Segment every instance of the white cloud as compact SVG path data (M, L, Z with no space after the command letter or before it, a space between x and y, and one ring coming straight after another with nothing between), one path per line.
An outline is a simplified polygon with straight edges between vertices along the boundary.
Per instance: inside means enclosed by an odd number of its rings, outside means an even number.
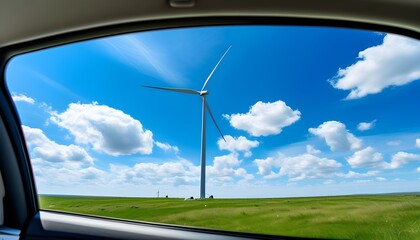
M350 172L344 174L344 172L336 175L345 178L354 178L371 177L376 175L381 172L379 171L369 171L365 173L360 173L352 171L348 171Z
M189 161L184 159L180 159L175 161L168 161L162 164L149 162L143 163L138 163L133 166L120 165L110 164L110 175L113 176L111 181L115 184L127 184L164 185L169 185L176 186L196 184L200 181L200 171L201 167L195 165ZM254 179L253 175L248 173L245 169L239 167L241 163L236 153L232 153L227 155L215 157L212 165L206 165L206 181L210 184L220 186L220 184L233 183L237 180L239 181L243 180L248 181Z
M234 178L239 178L245 180L251 180L255 178L252 174L248 174L245 169L239 167L242 161L238 159L238 154L234 153L227 154L229 155L218 156L214 158L213 165L206 168L208 178L206 179L211 183L216 185L221 184L233 182Z
M416 140L415 146L418 148L420 148L420 140L418 137Z
M290 181L296 181L308 179L330 179L323 184L329 184L334 182L333 178L354 178L373 177L381 172L376 170L362 173L351 171L344 173L340 171L342 164L335 160L326 158L323 158L307 153L291 157L280 154L275 157L269 157L265 159L257 159L253 161L258 166L258 174L262 175L266 179L272 179L287 176Z
M306 145L306 150L308 154L316 155L320 153L322 152L318 149L317 149L312 145Z
M167 162L162 164L150 163L139 163L134 165L134 172L136 177L144 179L153 183L165 184L180 185L186 185L197 182L199 179L198 171L198 167L195 166L190 162L186 160L182 160L174 162Z
M341 164L334 160L325 158L321 158L308 154L304 154L299 156L285 158L281 160L281 168L279 174L282 175L286 175L292 180L312 179L317 178L328 178L334 176L341 166Z
M35 102L36 101L32 98L22 94L17 95L13 94L12 97L13 101L16 102L23 102L31 104L34 104Z
M36 177L37 185L43 188L47 185L48 186L62 186L66 187L71 186L78 186L83 185L88 183L90 185L94 184L95 185L107 183L109 177L108 173L95 167L91 166L85 167L81 166L70 168L67 166L62 167L43 165L33 164L34 172Z
M175 161L169 161L161 164L155 163L138 163L133 166L120 165L110 164L110 175L112 176L111 183L114 184L131 184L154 185L172 185L177 186L194 184L199 181L199 167L195 166L190 162L184 159L182 159Z
M387 179L383 177L376 177L376 180L379 181L386 181Z
M277 158L269 157L265 159L258 159L254 160L254 163L257 165L258 169L258 174L265 176L275 175L275 174L272 169L273 167L278 168L280 168L281 165L279 159Z
M85 179L100 179L104 180L104 179L106 176L106 172L97 168L93 167L86 167L88 168L84 168L79 171L80 175L80 178Z
M355 180L354 183L368 183L372 182L372 180Z
M238 158L237 154L235 154L231 153L231 154L220 156L215 157L214 160L213 167L218 170L220 170L228 168L232 168L240 165L241 161Z
M31 153L32 163L41 163L45 164L49 163L50 165L63 166L71 167L72 166L76 167L85 164L93 164L93 158L82 148L73 144L69 145L61 145L51 140L45 135L41 129L28 127L23 125L22 128L23 129L27 145L32 148Z
M287 176L290 181L295 181L307 179L319 179L330 178L336 176L340 169L342 165L336 161L331 159L324 158L320 158L316 156L309 154L304 154L293 157L287 157L283 155L273 158L274 157L269 157L265 159L257 159L253 162L258 166L258 173L262 175L266 178L274 178L282 176ZM272 170L273 167L281 169L277 173Z
M327 145L330 147L331 151L345 151L352 150L352 151L362 148L362 141L349 132L344 124L340 122L336 121L327 121L320 125L316 128L309 128L309 132L317 136L325 139Z
M420 172L420 166L418 169L417 167L417 172Z
M249 133L250 135L258 137L259 136L264 136L273 135L281 133L282 129L283 128L292 124L300 119L301 113L297 110L292 110L284 101L279 100L273 103L269 102L266 103L259 101L255 104L251 106L249 112L245 113L238 113L229 115L225 113L224 117L229 120L231 126L237 129L243 130Z
M86 182L93 183L103 182L107 176L103 170L98 169L93 166L94 160L85 150L79 146L73 145L61 145L51 140L45 135L41 129L28 127L23 125L22 127L29 150L30 150L31 162L37 182L37 184L46 185L52 185L65 186L82 184Z
M415 154L404 152L398 152L393 155L390 162L383 161L383 156L381 153L377 152L371 147L368 147L356 152L350 157L346 159L349 164L354 168L374 168L393 169L397 169L402 167L410 162L420 161L420 154Z
M224 136L224 137L226 141L222 140L224 139L219 139L217 142L218 146L220 150L227 150L234 153L235 152L244 152L246 158L252 155L252 152L249 150L252 148L258 147L259 143L258 141L252 141L243 136L235 137L228 135Z
M350 164L352 168L373 168L382 167L384 166L383 157L381 153L375 152L375 150L371 147L367 147L359 151L356 151L352 156L346 159L349 164Z
M50 119L59 126L68 130L75 138L76 143L83 144L88 144L92 145L95 151L115 156L138 153L141 154L148 154L152 153L153 143L153 135L151 131L144 129L141 123L137 120L119 110L103 105L99 105L96 103L89 104L71 103L66 111L61 113L53 112Z
M165 152L168 151L175 151L173 152L177 153L179 152L179 148L177 146L173 146L167 143L164 143L156 141L154 142L157 147L165 151Z
M392 156L391 162L387 164L386 168L392 169L396 169L402 167L402 166L414 161L420 161L420 154L415 154L404 152L398 152Z
M420 45L420 41L405 37L391 34L387 34L384 38L383 44L371 47L359 52L359 60L354 64L344 69L340 69L334 79L330 81L334 88L345 90L352 90L345 99L355 99L363 97L369 94L375 94L380 92L384 89L391 86L399 86L404 85L416 80L420 79Z
M373 128L376 122L376 120L374 120L370 122L363 122L359 123L357 127L359 131L364 131L369 130Z

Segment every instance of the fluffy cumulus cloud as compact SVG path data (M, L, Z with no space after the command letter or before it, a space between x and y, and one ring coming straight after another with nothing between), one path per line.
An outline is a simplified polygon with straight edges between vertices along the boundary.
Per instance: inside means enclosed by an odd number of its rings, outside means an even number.
M327 121L320 125L316 128L309 128L309 132L321 138L325 139L327 145L330 147L331 151L347 151L351 150L353 151L362 148L362 140L357 138L347 130L345 125L343 123L336 121Z
M56 165L56 166L65 164L67 166L73 165L74 166L79 166L83 164L93 164L93 158L82 148L73 144L69 145L61 145L51 140L45 135L41 129L28 127L29 126L22 126L25 136L26 142L29 148L31 148L31 153L32 161L36 163L42 162Z
M177 153L179 152L179 148L177 146L173 146L167 143L163 143L158 141L156 141L154 142L157 147L165 151L165 152L169 151L173 151L173 152Z
M243 152L246 157L252 156L252 152L249 150L252 148L258 147L259 143L258 141L254 140L255 141L250 140L243 136L235 137L228 135L224 136L224 137L226 141L222 140L224 139L219 139L217 143L220 150L227 150L233 153L238 152Z
M228 168L232 168L240 165L241 161L238 159L238 155L236 154L227 154L229 155L218 156L214 158L213 165L214 168L220 170Z
M420 148L420 140L418 137L415 142L415 146L418 148Z
M141 184L150 184L171 185L176 186L196 184L200 181L200 171L201 167L195 165L190 161L183 159L173 161L169 161L164 163L138 163L132 166L110 164L110 173L113 177L111 181L116 184L124 184L128 183ZM213 184L218 184L231 183L237 180L250 180L254 179L254 175L247 173L246 169L240 168L241 160L238 159L238 154L232 153L227 155L215 157L212 165L206 166L206 178L208 183Z
M349 163L352 168L373 168L384 167L383 156L381 153L377 152L371 147L367 147L359 151L356 151L351 157L347 158L347 162Z
M273 103L269 102L265 103L260 101L253 105L247 113L237 113L229 115L225 113L224 117L229 120L231 126L237 129L243 130L249 133L250 135L258 137L259 136L264 136L273 135L281 133L283 128L292 124L299 120L301 115L300 111L296 110L292 110L284 101L279 100Z
M99 105L96 103L88 104L70 103L66 111L60 113L52 112L51 121L59 126L68 130L75 138L76 143L81 144L88 144L92 146L95 151L115 156L122 155L139 153L140 154L148 154L152 153L153 143L153 135L151 131L144 129L140 121L135 119L121 111L105 105Z
M277 157L269 157L265 159L257 159L253 162L258 166L258 173L262 175L266 178L274 178L282 176L287 176L289 180L294 181L308 179L321 179L330 178L336 176L340 169L342 165L336 161L331 159L324 158L320 158L316 156L309 154L304 154L292 157L288 157L281 155ZM271 168L277 168L281 168L277 173Z
M12 97L13 101L16 102L23 102L31 104L34 104L35 102L36 101L32 98L22 94L17 94L19 95L13 94Z
M386 165L386 168L393 169L401 168L403 166L409 163L409 162L420 161L420 154L415 154L404 152L398 152L392 156L391 162Z
M254 163L257 165L258 169L258 174L262 175L265 177L274 177L278 176L273 170L273 168L279 168L281 167L281 163L279 159L280 158L271 157L269 157L265 159L258 159L254 160Z
M280 154L275 157L269 157L265 159L257 159L253 162L258 166L258 174L262 175L266 179L272 179L287 176L289 181L296 181L308 179L330 179L325 182L325 184L333 183L332 178L362 178L375 176L381 172L376 170L362 173L351 171L345 173L341 171L342 164L335 160L326 158L323 158L307 153L291 157Z
M87 183L97 183L105 180L107 176L106 172L95 167L93 158L81 147L72 144L68 145L61 145L51 140L45 135L41 129L22 126L27 144L30 151L32 166L38 183L42 191L43 185L50 185L54 183L53 185L66 186Z
M242 161L238 159L238 154L234 153L231 153L227 155L219 156L215 157L213 161L213 165L206 168L208 178L207 178L209 182L217 185L218 184L230 183L235 179L246 180L250 180L255 179L253 175L248 173L244 168L239 167Z
M149 182L154 183L162 184L181 185L186 185L197 182L199 179L199 169L190 162L186 160L180 160L173 162L167 162L162 164L150 163L141 163L135 164L133 170L136 178L140 178Z
M292 180L310 179L319 178L327 178L332 176L338 171L341 166L341 164L334 160L325 158L320 158L313 155L308 154L304 154L299 156L285 158L281 160L282 162L281 168L279 174L282 175L286 175Z
M363 122L359 123L357 127L359 131L365 131L369 130L373 128L376 122L376 120L374 120L370 122Z
M398 152L391 156L391 161L387 162L383 160L383 156L381 153L377 152L371 147L368 147L354 153L351 157L347 158L347 162L354 168L371 168L394 169L398 169L411 162L420 161L420 155L411 153L403 152Z
M399 86L404 85L416 80L420 79L420 41L401 36L391 34L387 34L384 38L383 43L377 46L371 47L359 52L359 60L354 64L344 69L339 69L337 74L331 82L334 88L345 90L351 90L346 99L355 99L363 97L369 94L375 94L380 92L385 88L392 86Z
M318 149L317 149L312 145L306 145L306 149L308 154L316 155L320 153L322 152Z

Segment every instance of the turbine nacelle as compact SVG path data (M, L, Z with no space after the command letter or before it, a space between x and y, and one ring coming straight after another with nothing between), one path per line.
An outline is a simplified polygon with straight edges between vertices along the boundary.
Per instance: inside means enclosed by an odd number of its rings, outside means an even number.
M199 94L201 96L205 96L209 94L208 90L202 90L204 91L200 91Z

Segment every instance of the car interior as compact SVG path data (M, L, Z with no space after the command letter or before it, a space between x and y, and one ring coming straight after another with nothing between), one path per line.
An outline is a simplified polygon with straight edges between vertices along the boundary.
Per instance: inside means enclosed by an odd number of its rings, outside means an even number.
M224 0L130 0L108 1L97 0L83 1L79 0L73 1L38 0L31 1L17 0L0 0L0 67L1 71L0 94L0 233L1 239L302 239L297 237L286 237L173 225L106 218L44 210L40 210L28 149L25 142L20 119L10 93L6 85L5 73L8 62L12 57L38 50L91 39L128 33L164 29L200 26L259 25L327 26L395 33L420 40L420 1L414 0L343 0L339 1L321 0Z

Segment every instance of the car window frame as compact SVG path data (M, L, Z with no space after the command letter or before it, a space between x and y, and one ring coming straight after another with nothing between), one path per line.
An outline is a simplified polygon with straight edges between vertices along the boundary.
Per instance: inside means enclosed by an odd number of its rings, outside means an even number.
M20 119L5 81L5 71L8 61L15 56L34 51L76 42L129 33L188 27L218 26L225 25L276 25L334 27L369 30L400 34L420 40L420 33L405 28L376 24L351 21L302 18L266 17L208 17L198 18L188 18L140 22L112 25L65 33L0 48L0 69L1 77L0 88L1 92L0 97L0 121L4 124L0 128L4 132L3 136L10 141L3 140L1 144L1 149L9 149L7 158L11 159L10 162L0 164L0 169L12 169L8 173L2 172L4 178L14 177L21 180L21 186L13 186L9 184L6 189L15 188L14 192L6 197L5 205L9 210L5 214L5 226L25 230L23 234L31 233L34 239L41 236L33 233L57 232L61 228L54 225L53 230L34 228L43 222L41 215L47 216L45 221L51 221L48 214L55 211L41 210L39 206L32 168L30 162L29 152L25 142ZM255 238L271 238L267 235L235 233L227 231L201 229L196 231L203 233L208 233L225 236L237 236ZM117 221L131 224L130 220L112 220L102 217L93 217L105 221ZM169 226L181 231L191 231L192 227ZM65 235L54 235L50 237L73 237ZM167 225L156 223L155 227L164 227ZM72 214L78 216L84 216L80 214ZM135 222L140 226L142 222ZM84 236L82 232L78 237Z

